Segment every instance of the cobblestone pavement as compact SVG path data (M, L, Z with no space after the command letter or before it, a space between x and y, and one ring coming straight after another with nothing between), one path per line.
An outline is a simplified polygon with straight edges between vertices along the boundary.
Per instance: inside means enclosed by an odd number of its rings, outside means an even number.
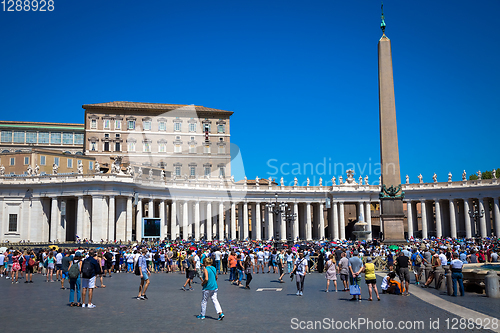
M0 308L2 332L81 332L85 331L124 332L272 332L295 331L295 328L311 328L330 330L334 319L333 327L342 332L350 331L373 332L380 326L380 330L388 331L392 322L394 331L431 331L435 332L456 331L487 332L483 329L460 329L460 317L440 307L432 305L413 295L409 296L381 295L381 301L369 302L366 284L362 283L362 302L351 302L349 292L325 292L325 279L323 274L314 273L306 276L303 296L297 298L295 285L286 275L284 284L278 283L276 274L254 274L250 291L228 284L226 275L219 275L219 298L225 317L223 321L218 321L213 304L209 301L206 320L200 320L195 317L200 313L201 287L199 282L194 285L194 291L184 291L180 289L186 279L181 273L153 274L147 295L149 299L145 301L136 300L139 278L132 274L119 273L103 280L107 288L95 289L93 302L97 307L93 309L69 307L69 290L60 290L60 283L46 283L41 275L35 275L33 284L25 284L23 279L17 285L4 278L0 279ZM412 285L409 292L416 288L425 293L433 293L444 300L499 318L500 301L469 293L464 298L444 296L433 290L424 290ZM282 291L255 291L259 288L282 288ZM397 330L400 320L406 328ZM370 321L374 327L363 324L363 320ZM456 321L456 330L451 329ZM380 287L380 275L377 279Z

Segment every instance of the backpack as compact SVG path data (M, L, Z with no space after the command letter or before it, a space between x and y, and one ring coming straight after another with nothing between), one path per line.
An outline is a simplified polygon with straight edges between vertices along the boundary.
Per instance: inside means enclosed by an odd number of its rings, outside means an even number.
M139 264L139 259L140 259L139 257L135 264L134 270L134 274L139 276L140 275L141 275Z
M28 262L28 266L31 267L35 266L35 260L32 258L30 258Z
M420 265L422 262L422 258L419 252L418 254L417 252L415 260L415 265Z
M24 261L24 256L21 255L18 259L20 265L22 265L22 264Z
M85 278L91 278L94 273L94 269L93 265L90 260L91 260L90 257L89 258L84 260L82 266L82 277Z
M78 263L73 263L68 271L68 275L70 279L76 279L78 278L80 273L79 268L79 267Z

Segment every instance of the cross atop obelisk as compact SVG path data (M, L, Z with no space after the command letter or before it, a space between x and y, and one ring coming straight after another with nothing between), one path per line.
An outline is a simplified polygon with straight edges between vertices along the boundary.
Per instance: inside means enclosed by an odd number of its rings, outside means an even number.
M380 129L380 140L382 175L381 191L380 195L381 205L381 222L383 225L384 241L389 242L396 242L404 241L404 219L403 204L402 200L404 196L401 187L399 155L395 104L391 44L390 40L385 34L386 27L382 3L381 27L383 34L378 44L379 80L379 107Z

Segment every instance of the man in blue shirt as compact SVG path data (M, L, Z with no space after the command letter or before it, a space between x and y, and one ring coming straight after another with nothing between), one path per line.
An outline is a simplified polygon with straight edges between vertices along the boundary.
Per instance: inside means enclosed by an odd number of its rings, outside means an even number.
M411 259L413 266L414 276L415 274L416 285L419 285L419 282L422 271L422 267L420 266L424 263L424 258L422 254L416 249L414 249L412 254Z
M139 300L144 300L148 299L146 295L146 292L148 287L150 283L149 277L151 274L148 268L146 257L147 253L148 252L146 248L141 249L141 255L139 256L137 264L139 268L141 280L138 297L136 298Z

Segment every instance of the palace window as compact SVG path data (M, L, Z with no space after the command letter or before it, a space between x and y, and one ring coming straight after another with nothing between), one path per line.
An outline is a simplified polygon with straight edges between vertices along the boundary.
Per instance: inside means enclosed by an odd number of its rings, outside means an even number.
M180 176L181 174L181 166L175 166L175 174L176 176Z
M121 152L121 143L119 142L115 142L115 151L119 152L120 150Z
M115 130L121 130L121 120L115 120Z
M183 125L179 122L175 122L174 125L174 131L181 131L181 125Z
M204 148L204 153L206 154L210 154L210 145L205 145Z
M109 142L104 142L103 149L103 151L107 151L106 152L110 151L110 147Z
M210 166L205 166L204 169L204 174L205 176L209 176L211 172L211 170Z
M135 120L128 120L127 124L128 124L127 128L129 129L127 130L134 130L135 128Z
M9 163L10 167L11 166L15 165L15 158L13 157L11 157Z
M49 133L47 132L39 132L38 137L38 143L41 144L41 143L48 144L49 142Z
M218 154L225 154L225 146L221 145L219 145L218 148Z
M104 129L110 129L111 120L109 119L104 119L103 124L104 122Z
M46 156L40 156L40 165L46 165Z
M166 122L164 121L160 121L158 127L159 131L166 131Z
M218 132L219 133L225 133L225 124L220 124L217 126Z
M196 132L196 123L190 123L189 126L189 132Z
M93 163L91 160L89 163L89 170L93 170Z
M17 214L9 214L9 232L17 232Z
M25 132L23 131L14 131L13 135L14 139L13 138L14 143L24 143L25 141Z
M97 127L97 120L95 119L91 119L91 129L96 129Z
M146 152L151 152L151 144L148 142L143 142L143 151Z
M51 132L50 135L50 143L53 144L61 144L61 133L57 132Z
M58 166L59 166L59 157L54 157L54 164Z
M180 144L176 144L174 147L174 152L177 153L181 153L182 151L181 145Z
M73 159L69 159L68 157L67 162L67 168L73 168Z
M190 166L190 175L191 177L195 177L196 173L196 167L194 166Z
M128 142L128 148L127 150L131 152L135 152L135 142Z
M75 145L82 145L84 140L84 134L80 133L76 133L75 136Z
M12 131L1 131L1 141L4 142L8 143L12 142Z
M73 135L74 137L73 133L63 133L63 144L71 144L72 146L73 142Z
M219 176L222 176L224 179L225 175L225 167L221 166L219 168Z
M96 151L96 142L94 141L93 140L90 144L90 150L92 151Z
M194 145L190 145L189 148L189 153L191 154L195 154L196 152L196 146Z
M37 133L35 132L26 132L26 143L37 143Z
M31 159L28 157L24 157L24 165L27 165L31 162L29 160Z
M166 144L164 143L159 143L158 146L158 152L163 153L167 152L166 151Z
M151 122L149 119L148 121L144 121L143 124L144 131L145 130L150 131L151 129Z

